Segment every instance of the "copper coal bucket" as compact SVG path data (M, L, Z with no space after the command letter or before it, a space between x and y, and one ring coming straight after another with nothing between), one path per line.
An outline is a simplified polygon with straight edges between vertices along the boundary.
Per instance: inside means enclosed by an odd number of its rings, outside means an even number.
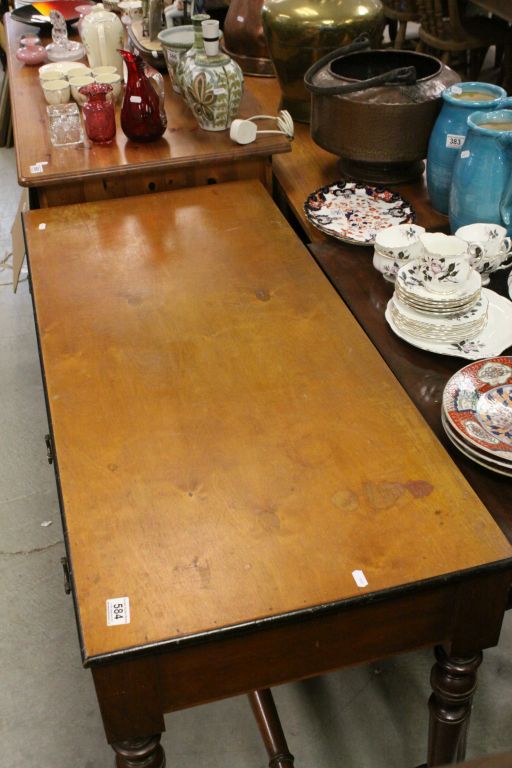
M344 175L361 181L377 183L397 183L415 178L423 172L430 134L441 106L441 95L445 88L461 80L457 74L435 57L419 53L392 49L370 50L368 38L363 36L350 46L335 51L322 58L307 71L304 80L306 88L311 92L311 134L314 141L323 148L341 158L341 168Z

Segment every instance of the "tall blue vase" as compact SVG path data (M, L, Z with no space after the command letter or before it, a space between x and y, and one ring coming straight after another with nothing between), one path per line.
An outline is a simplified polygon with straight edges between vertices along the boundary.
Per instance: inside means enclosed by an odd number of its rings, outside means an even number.
M443 105L430 137L427 159L427 187L432 207L441 213L448 214L450 189L453 169L456 157L464 144L467 133L467 118L472 113L499 109L512 106L512 98L508 98L505 90L497 85L475 82L464 82L449 87L442 93ZM476 93L486 93L486 99L479 101L465 99L464 94Z
M468 131L463 150L459 154L454 164L449 207L450 226L453 233L461 226L476 223L492 223L501 225L507 228L507 234L512 236L512 110L473 113L468 119ZM482 124L495 124L497 128L482 127ZM508 130L504 130L500 125L508 125Z

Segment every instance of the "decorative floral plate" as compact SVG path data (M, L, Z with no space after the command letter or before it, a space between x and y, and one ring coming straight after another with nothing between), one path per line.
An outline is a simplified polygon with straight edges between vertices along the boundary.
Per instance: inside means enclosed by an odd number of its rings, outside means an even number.
M463 442L467 443L479 452L508 460L512 469L512 356L500 356L476 362L463 368L451 377L446 386L443 395L443 413L450 427L459 435Z
M464 339L448 342L437 341L429 339L420 339L398 328L393 320L391 312L393 299L389 302L385 312L385 317L392 330L396 335L417 348L439 354L460 357L470 360L479 360L483 358L496 356L512 345L512 302L506 298L488 289L482 289L482 295L486 296L489 302L488 307L488 319L485 328L471 340Z
M309 195L304 205L306 216L313 225L325 233L345 242L357 245L373 245L377 232L393 225L414 223L416 216L412 206L397 193L383 187L348 181L340 181L321 188Z

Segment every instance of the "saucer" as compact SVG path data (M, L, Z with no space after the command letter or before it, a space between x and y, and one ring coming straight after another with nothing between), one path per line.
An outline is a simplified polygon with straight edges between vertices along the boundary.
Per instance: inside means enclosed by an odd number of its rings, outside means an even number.
M420 349L438 354L464 358L470 360L478 360L499 355L512 344L512 302L488 289L482 289L482 295L486 296L489 302L487 323L481 332L472 339L460 339L448 342L420 339L398 328L393 320L391 310L393 299L388 304L385 313L385 317L390 327L396 335L413 346Z
M429 306L448 306L463 303L479 290L481 286L481 276L476 270L471 269L467 280L455 286L452 292L445 294L436 293L429 290L423 275L422 263L418 261L405 262L398 272L396 282L399 291L416 299Z

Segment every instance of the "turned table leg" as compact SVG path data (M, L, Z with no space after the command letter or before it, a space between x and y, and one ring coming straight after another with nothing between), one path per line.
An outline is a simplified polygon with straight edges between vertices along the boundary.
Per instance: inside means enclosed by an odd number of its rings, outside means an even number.
M268 688L248 693L249 701L268 754L270 768L294 768L294 758L289 751L271 691Z
M468 659L453 658L448 656L442 647L435 648L436 662L432 668L431 681L433 692L429 702L430 718L428 754L428 767L460 762L464 759L467 733L473 697L476 687L476 672L482 660L481 652Z
M116 753L116 768L165 768L166 761L164 751L160 743L161 733L150 737L131 741L125 741L113 743L112 747Z

